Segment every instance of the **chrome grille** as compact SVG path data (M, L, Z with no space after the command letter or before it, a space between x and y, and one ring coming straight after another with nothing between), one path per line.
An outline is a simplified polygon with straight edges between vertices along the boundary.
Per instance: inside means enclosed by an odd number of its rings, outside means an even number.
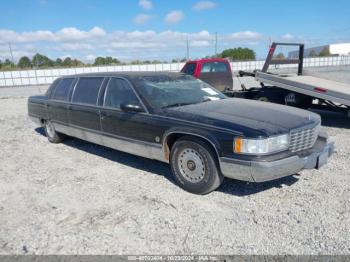
M316 141L317 140L320 124L315 125L317 126L307 128L292 130L290 133L290 144L289 148L291 152L296 152L308 149L312 147Z

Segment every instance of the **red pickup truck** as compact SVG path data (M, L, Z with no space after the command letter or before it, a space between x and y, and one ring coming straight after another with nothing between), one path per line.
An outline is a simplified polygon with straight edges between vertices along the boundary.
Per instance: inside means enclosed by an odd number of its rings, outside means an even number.
M211 58L207 59L204 59L189 61L185 64L181 71L182 72L191 75L204 81L221 91L231 90L233 85L233 81L231 67L229 61L225 59L219 58Z

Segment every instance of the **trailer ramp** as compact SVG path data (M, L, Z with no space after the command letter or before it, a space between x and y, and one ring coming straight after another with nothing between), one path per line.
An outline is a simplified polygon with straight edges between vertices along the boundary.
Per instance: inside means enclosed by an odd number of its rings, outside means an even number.
M295 92L307 95L313 97L338 103L348 106L350 106L350 84L343 83L320 78L312 76L302 75L284 75L272 74L259 71L256 71L255 75L255 79L260 82L285 89Z

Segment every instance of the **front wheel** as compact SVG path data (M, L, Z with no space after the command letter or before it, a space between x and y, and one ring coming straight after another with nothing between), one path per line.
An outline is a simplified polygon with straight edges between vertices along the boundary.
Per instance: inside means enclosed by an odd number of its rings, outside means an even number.
M172 146L170 160L170 165L176 181L180 187L189 192L203 195L212 192L220 186L223 180L223 177L218 167L217 160L213 151L207 144L199 139L189 137L185 137L180 139Z
M53 124L50 120L46 120L44 123L45 133L49 141L49 142L54 143L61 143L64 139L64 135L60 133L58 133L55 129L55 128Z

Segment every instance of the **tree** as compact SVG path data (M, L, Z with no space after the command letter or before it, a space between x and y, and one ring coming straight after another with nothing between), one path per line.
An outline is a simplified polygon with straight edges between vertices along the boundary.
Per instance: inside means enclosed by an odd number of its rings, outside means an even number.
M285 57L283 53L282 52L278 53L278 54L274 56L274 58L279 59L285 59Z
M177 59L173 59L172 58L171 63L177 63L179 61Z
M331 55L329 49L330 48L325 47L320 51L319 56L322 57L330 56Z
M0 67L1 69L3 64L1 58L0 60Z
M108 56L106 57L97 57L95 60L94 65L96 66L103 65L107 65L120 64L120 62L117 58L113 58L113 57Z
M77 59L73 59L71 62L71 65L75 67L82 66L84 66L84 63L81 61Z
M20 58L17 64L18 67L21 68L30 68L32 65L30 58L26 57L28 56L24 56Z
M231 49L227 49L222 52L219 56L223 58L229 58L233 60L253 60L256 58L255 53L252 49L239 47L237 48Z
M312 49L309 54L309 57L318 57L318 55L314 49Z
M46 56L38 53L32 58L32 62L33 66L40 67L50 67L54 65L53 61Z
M62 66L62 62L63 62L61 58L57 58L54 63L54 65L59 67Z
M105 58L105 64L108 65L115 64L119 64L120 62L118 59L108 56Z
M10 68L14 67L14 63L8 59L5 59L4 63L3 64L4 69L6 66L6 68Z
M104 65L106 64L106 59L103 57L96 57L94 63L95 66Z
M62 65L62 66L66 66L67 67L72 65L72 59L69 57L67 57L63 60Z

